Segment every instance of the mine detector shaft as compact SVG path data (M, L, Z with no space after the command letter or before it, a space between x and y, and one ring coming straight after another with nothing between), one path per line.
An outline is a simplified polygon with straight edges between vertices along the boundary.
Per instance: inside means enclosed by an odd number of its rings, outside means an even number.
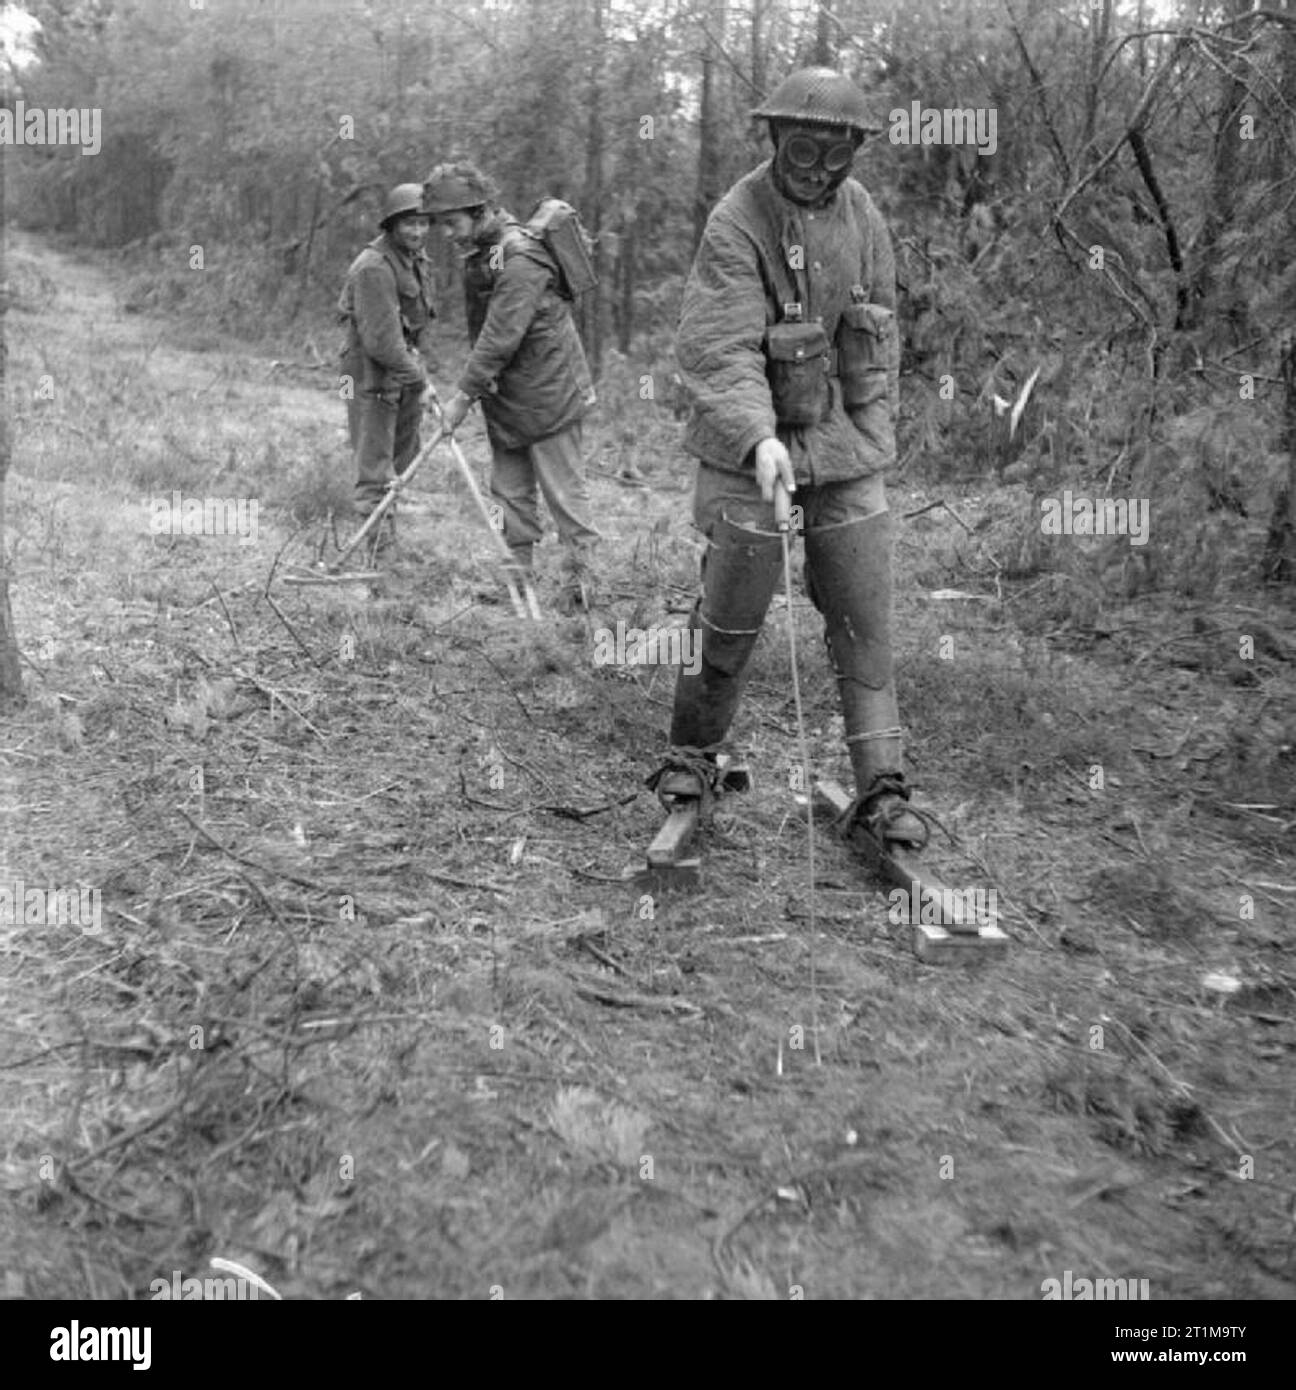
M502 537L461 447L444 425L439 397L430 383L424 397L424 406L434 419L435 429L423 447L403 472L389 483L385 495L333 562L332 569L338 572L365 539L373 534L413 476L439 445L447 444L468 491L492 538L493 547L501 563L501 575L508 590L515 616L537 621L542 617L535 591L528 576L518 573L512 562L512 555Z

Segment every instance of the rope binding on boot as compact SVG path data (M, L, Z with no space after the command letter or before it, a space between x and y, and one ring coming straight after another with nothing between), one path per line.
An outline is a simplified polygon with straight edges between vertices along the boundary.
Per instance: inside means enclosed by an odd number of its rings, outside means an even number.
M677 800L693 798L700 801L700 814L705 820L724 782L725 772L716 765L716 750L687 747L677 747L669 751L661 767L645 778L645 785L656 793L663 806L669 811Z
M884 846L888 843L903 844L915 852L922 851L930 841L931 827L936 825L953 844L954 838L933 814L910 804L910 791L901 773L878 774L864 793L856 797L842 817L840 827L847 836L857 828L862 828ZM911 816L922 826L921 840L893 836L888 833L903 816Z

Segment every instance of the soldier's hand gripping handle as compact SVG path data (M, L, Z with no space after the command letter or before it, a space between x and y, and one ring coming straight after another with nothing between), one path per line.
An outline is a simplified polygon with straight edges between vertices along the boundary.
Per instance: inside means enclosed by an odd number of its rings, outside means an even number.
M455 431L465 418L472 406L473 401L461 392L456 390L442 409L442 424L447 437L452 437Z
M781 441L773 436L760 441L755 448L755 475L763 499L768 502L775 500L775 484L779 482L788 494L795 491L796 484L790 455Z

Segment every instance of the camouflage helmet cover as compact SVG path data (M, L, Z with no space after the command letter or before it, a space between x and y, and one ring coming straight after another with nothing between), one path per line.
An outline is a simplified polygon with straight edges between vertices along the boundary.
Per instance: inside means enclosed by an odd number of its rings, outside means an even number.
M823 125L848 127L862 135L876 132L879 128L872 120L862 92L850 79L835 70L824 67L811 67L792 72L752 114L760 118Z
M423 204L423 189L419 184L406 183L395 186L387 195L384 202L379 226L384 228L393 220L399 216L412 213L426 215L426 210Z
M431 171L423 185L424 206L432 216L493 203L498 195L498 189L494 182L474 165L468 162L441 163Z

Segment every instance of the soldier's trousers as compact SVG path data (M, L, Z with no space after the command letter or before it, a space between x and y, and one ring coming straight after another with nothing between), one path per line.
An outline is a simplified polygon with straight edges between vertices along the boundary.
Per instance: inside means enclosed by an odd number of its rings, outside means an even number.
M502 511L504 537L519 564L531 568L533 545L543 537L537 492L542 492L568 554L568 563L579 568L588 549L601 537L589 520L589 497L581 453L582 421L578 421L549 437L518 448L506 448L492 437L491 496Z
M863 793L876 776L901 773L901 743L891 650L891 521L881 476L799 489L793 498L805 543L806 573L811 599L824 618L826 643L837 679L857 791ZM739 702L744 674L772 598L782 579L782 547L771 504L764 501L753 478L700 465L695 496L695 522L709 541L702 568L702 592L690 624L701 633L701 660L693 672L680 668L670 738L674 745L706 749L726 737Z
M357 476L355 495L357 511L366 515L382 499L389 479L403 471L414 458L420 448L420 434L422 387L412 386L381 391L358 390L353 398L348 400L348 424Z

